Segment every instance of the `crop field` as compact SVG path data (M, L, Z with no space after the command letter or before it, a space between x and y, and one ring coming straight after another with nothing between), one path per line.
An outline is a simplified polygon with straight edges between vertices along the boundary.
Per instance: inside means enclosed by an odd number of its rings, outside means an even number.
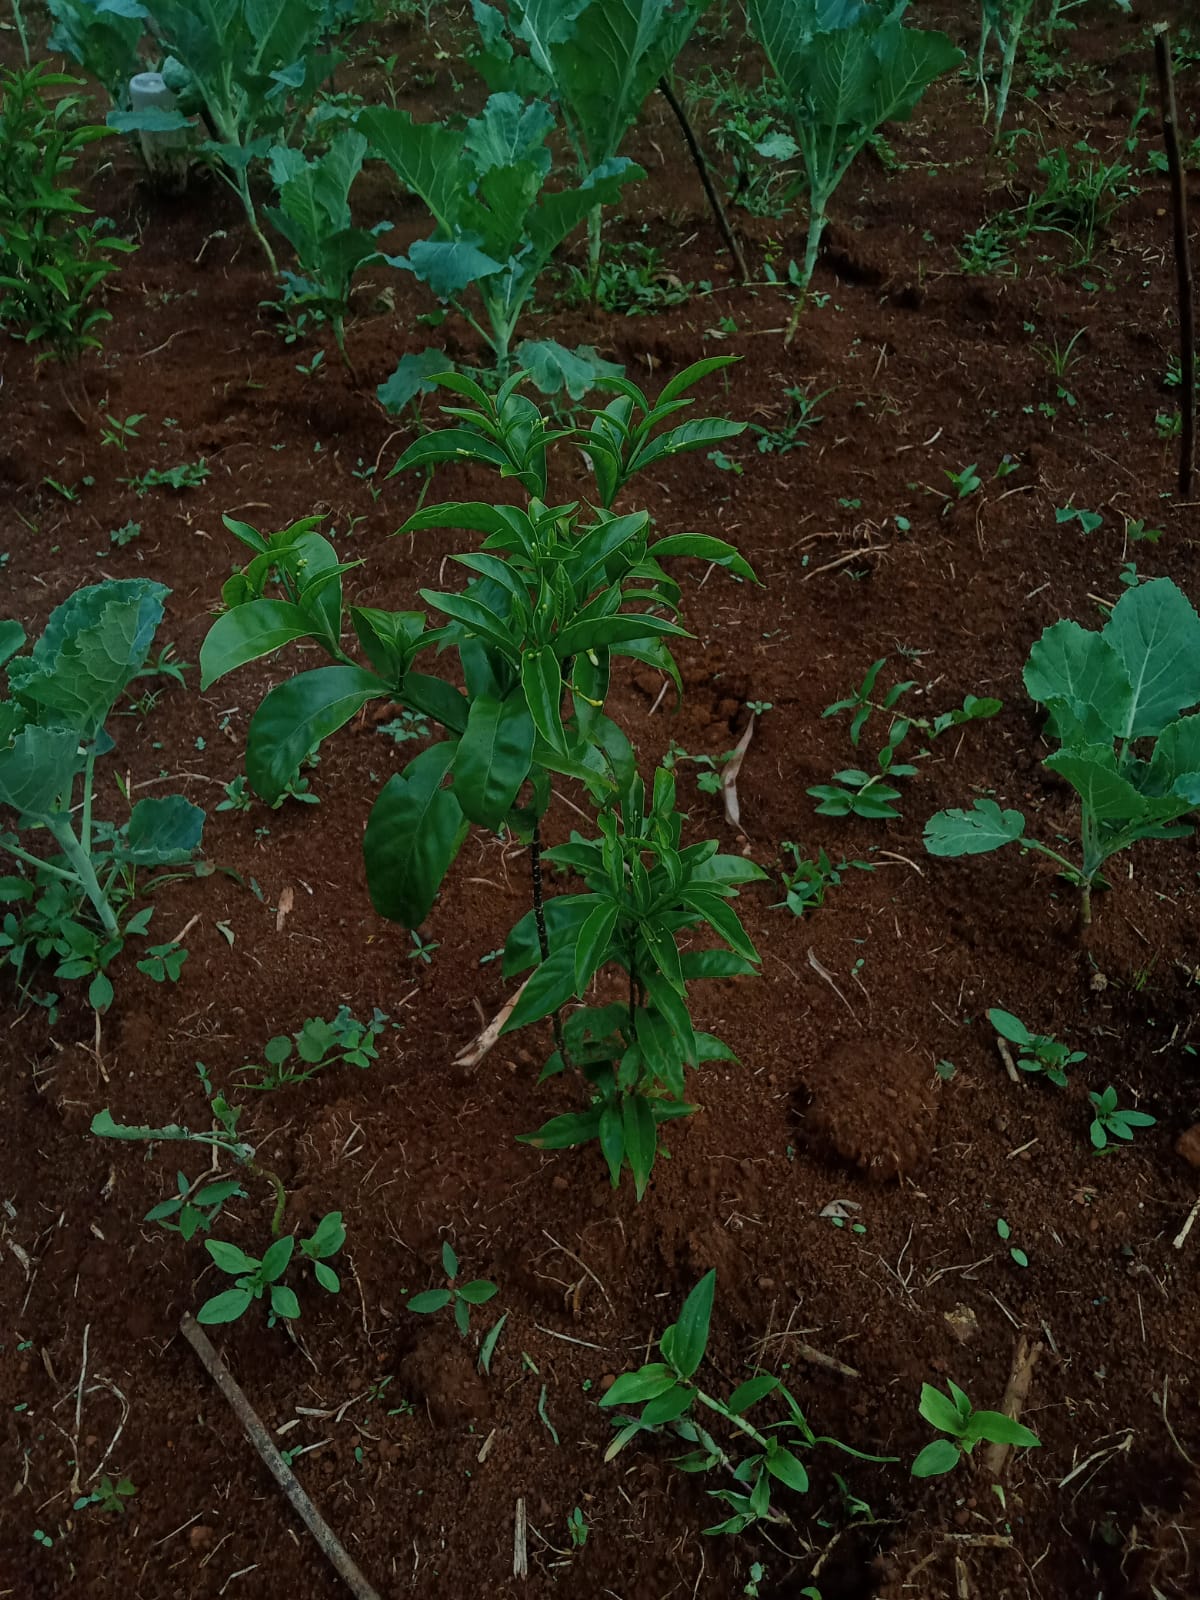
M1200 16L1179 0L349 0L10 0L0 42L0 1598L110 1600L492 1600L1194 1600L1200 1593L1200 860L1200 492L1188 479L1195 372L1177 253L1200 209Z

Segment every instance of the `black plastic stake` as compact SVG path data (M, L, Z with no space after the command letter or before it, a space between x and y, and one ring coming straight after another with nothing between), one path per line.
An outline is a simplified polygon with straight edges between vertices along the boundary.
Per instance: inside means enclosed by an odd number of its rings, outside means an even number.
M1178 122L1169 39L1166 24L1155 24L1154 47L1160 94L1162 126L1171 185L1180 339L1181 401L1181 425L1178 487L1180 498L1187 499L1190 495L1195 449L1195 339L1193 281L1188 235L1186 186L1178 139Z

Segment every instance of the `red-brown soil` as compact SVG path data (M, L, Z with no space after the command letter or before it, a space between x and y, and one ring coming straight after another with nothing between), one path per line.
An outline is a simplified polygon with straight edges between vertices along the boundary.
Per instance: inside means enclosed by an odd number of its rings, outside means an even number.
M1090 267L1065 269L1062 243L1019 249L1014 277L966 278L955 261L961 235L1009 200L965 81L947 81L890 141L898 170L867 156L838 194L819 292L785 347L791 303L771 288L736 288L665 108L652 102L634 148L650 173L613 236L650 237L682 281L715 284L680 307L637 319L544 309L535 324L569 344L585 338L651 388L705 352L744 357L702 407L759 423L783 417L785 385L831 390L808 449L760 456L749 436L729 447L742 476L691 456L633 486L662 527L733 538L764 580L760 590L683 566L685 700L676 710L653 678L623 677L612 707L650 764L674 741L694 755L730 749L751 700L768 701L739 777L743 839L683 767L689 838L715 836L777 872L782 840L869 862L796 921L776 881L746 891L740 909L764 958L761 978L696 986L700 1022L732 1043L740 1062L704 1068L643 1202L610 1187L595 1150L541 1155L514 1138L579 1100L568 1082L536 1083L546 1037L509 1036L471 1071L451 1061L511 992L489 955L529 904L521 852L475 832L424 932L439 944L429 967L369 908L359 846L369 804L400 752L367 721L329 742L311 779L321 806L216 814L223 785L242 769L246 724L278 666L247 669L206 694L167 686L153 709L117 719L114 770L206 805L209 878L170 882L155 895L162 937L194 922L180 983L157 987L125 961L100 1036L76 995L53 1025L9 991L0 1065L0 1596L320 1600L342 1593L176 1329L216 1286L205 1252L141 1220L194 1157L91 1138L97 1108L138 1124L203 1118L195 1061L226 1086L271 1036L344 1004L394 1021L369 1072L346 1067L248 1105L261 1155L285 1177L290 1227L339 1208L349 1229L339 1297L307 1295L295 1342L251 1315L217 1340L260 1417L298 1456L297 1475L383 1596L740 1597L760 1562L762 1596L1084 1599L1200 1595L1197 1230L1174 1250L1198 1177L1174 1144L1200 1117L1200 1081L1191 1049L1199 934L1194 843L1146 844L1122 858L1086 943L1076 934L1074 897L1047 865L1013 852L953 863L926 857L920 831L933 810L988 792L1069 836L1072 797L1039 766L1046 749L1019 676L1031 639L1061 615L1096 623L1127 559L1199 596L1195 507L1174 501L1172 450L1154 431L1175 325L1166 180L1146 170L1157 123L1140 126L1136 188ZM114 145L90 198L140 240L114 283L103 355L86 363L86 428L73 416L54 369L14 342L3 348L4 613L37 630L54 603L99 576L150 575L173 589L161 636L192 664L237 551L221 513L270 529L324 513L372 604L406 607L466 537L393 538L419 487L398 478L374 500L355 464L390 464L411 434L372 398L400 354L437 341L471 355L466 326L427 331L419 286L397 274L364 288L349 340L360 388L328 357L311 378L259 308L271 287L226 191L201 176L181 202L153 198ZM758 1361L792 1385L815 1429L900 1463L872 1467L820 1448L807 1498L787 1497L791 1527L705 1540L717 1505L651 1441L603 1463L610 1427L595 1403L606 1377L638 1364L702 1272L717 1267L712 1381L739 1382ZM1002 714L937 743L890 824L816 817L805 788L853 761L844 721L820 716L882 654L941 711L971 692L1003 698ZM1050 141L1119 151L1150 55L1139 22L1097 2L1065 43L1077 72L1013 112ZM931 1434L916 1412L921 1382L957 1381L981 1407L999 1405L1020 1334L1044 1343L1024 1417L1043 1443L1009 1463L1002 1498L971 1468L922 1484L907 1469ZM983 1013L998 1004L1089 1054L1066 1091L1006 1078ZM405 1313L407 1294L431 1286L442 1240L500 1290L464 1345L449 1324ZM406 104L429 116L456 102L446 66L403 24L383 34L401 59ZM1159 1118L1129 1149L1092 1152L1086 1094L1108 1084ZM213 474L198 491L135 498L120 477L205 456ZM71 1505L102 1462L138 1487L123 1519ZM800 212L779 223L740 218L756 268L770 239L802 253ZM258 1193L230 1208L221 1233L254 1251L268 1225ZM1066 404L1036 350L1083 329ZM149 414L128 454L100 448L99 412ZM415 237L422 218L371 178L367 205ZM509 1313L488 1380L475 1371L476 1332ZM982 491L950 505L944 470L980 463ZM530 1522L528 1580L511 1577L516 1500ZM437 484L446 499L493 492L491 479L448 471ZM1068 503L1105 513L1098 533L1054 522ZM1200 69L1179 79L1184 118L1200 121ZM1165 530L1160 544L1126 544L1126 516ZM133 545L111 550L107 532L132 517L144 525ZM850 1378L801 1356L801 1342L853 1368ZM572 1552L565 1524L579 1505L591 1532ZM556 801L546 831L562 837L579 819ZM842 1509L837 1470L874 1516ZM94 478L71 505L45 485ZM1001 1216L1030 1264L1018 1267L996 1230ZM564 458L559 499L586 486ZM836 1199L865 1231L820 1214ZM1025 193L1033 140L1017 144Z

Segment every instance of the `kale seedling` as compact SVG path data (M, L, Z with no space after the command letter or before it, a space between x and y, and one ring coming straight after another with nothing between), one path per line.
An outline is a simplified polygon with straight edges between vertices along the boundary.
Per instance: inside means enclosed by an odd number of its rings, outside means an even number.
M969 1456L980 1441L1028 1448L1040 1447L1041 1442L1031 1430L1000 1412L975 1410L966 1394L951 1381L949 1385L949 1398L931 1385L923 1383L919 1408L921 1416L937 1430L950 1437L935 1440L923 1448L914 1461L911 1470L913 1477L924 1478L940 1475L953 1470L963 1456Z
M1069 1050L1067 1046L1056 1041L1052 1037L1033 1033L1014 1015L1002 1009L993 1008L987 1011L988 1020L1003 1039L1018 1046L1017 1066L1023 1071L1042 1074L1057 1087L1065 1087L1067 1082L1066 1068L1086 1060L1086 1052Z
M471 1306L484 1304L495 1296L499 1286L487 1280L477 1279L458 1286L459 1260L449 1242L444 1242L442 1249L442 1264L448 1280L448 1287L423 1292L411 1297L406 1308L418 1314L435 1314L452 1303L455 1323L464 1339L468 1333Z
M1110 1085L1101 1093L1089 1092L1089 1100L1093 1108L1093 1116L1089 1131L1092 1145L1098 1150L1107 1147L1110 1135L1121 1140L1132 1141L1134 1128L1153 1126L1157 1119L1150 1114L1134 1110L1118 1110L1116 1090Z

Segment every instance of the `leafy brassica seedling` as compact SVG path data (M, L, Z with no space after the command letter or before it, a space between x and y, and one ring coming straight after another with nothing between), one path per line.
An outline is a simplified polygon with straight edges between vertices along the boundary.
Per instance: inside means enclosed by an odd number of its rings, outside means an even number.
M1093 1115L1089 1130L1091 1142L1096 1149L1106 1148L1110 1136L1126 1141L1132 1141L1135 1128L1153 1126L1157 1119L1150 1114L1134 1110L1118 1109L1116 1089L1109 1085L1102 1093L1089 1092L1089 1100L1093 1108Z
M963 1456L969 1456L980 1441L1028 1448L1040 1447L1041 1442L1031 1430L1002 1413L993 1411L976 1411L964 1391L951 1381L948 1386L949 1397L929 1384L922 1384L919 1410L922 1417L936 1429L950 1437L935 1440L923 1448L914 1461L911 1470L913 1477L924 1478L940 1475L953 1470Z
M1180 715L1200 701L1200 616L1173 581L1162 577L1126 589L1099 632L1065 619L1047 628L1032 649L1023 673L1026 690L1048 713L1047 732L1060 746L1042 763L1076 790L1081 802L1079 863L1026 834L1025 815L984 798L970 808L939 811L925 826L925 846L930 855L953 857L988 853L1013 842L1050 857L1080 890L1080 921L1085 927L1092 919L1092 892L1108 859L1140 840L1184 838L1193 830L1179 820L1200 805L1200 715Z
M498 1286L488 1280L477 1279L458 1286L459 1259L447 1240L442 1246L442 1265L449 1281L447 1287L419 1293L408 1300L406 1308L418 1314L433 1315L452 1304L455 1323L462 1337L467 1338L471 1305L483 1305L497 1294Z
M1066 1068L1086 1060L1086 1052L1073 1051L1050 1036L1034 1034L1013 1014L997 1007L987 1011L988 1020L1003 1039L1018 1046L1017 1066L1028 1073L1041 1073L1052 1083L1061 1088L1067 1085Z
M964 55L944 33L904 27L900 8L867 4L862 0L843 0L837 5L820 4L820 0L747 0L748 20L786 97L787 109L808 175L809 227L800 288L809 287L817 259L831 198L855 160L884 123L908 119L932 81L960 65Z

